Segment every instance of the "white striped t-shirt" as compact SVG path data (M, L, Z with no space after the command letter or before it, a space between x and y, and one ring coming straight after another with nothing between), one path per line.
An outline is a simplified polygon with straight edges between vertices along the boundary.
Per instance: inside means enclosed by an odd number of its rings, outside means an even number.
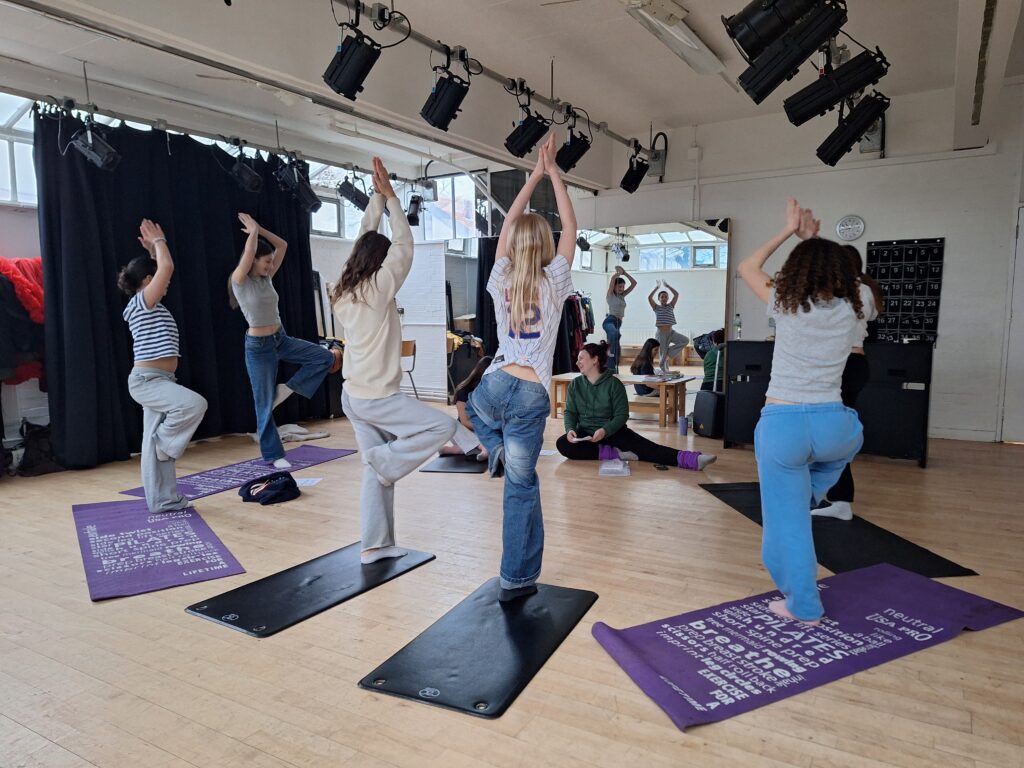
M128 324L134 342L133 353L135 362L143 362L169 357L179 357L179 336L176 322L170 312L162 303L158 303L151 309L146 308L143 291L138 291L129 301L123 313L123 317Z
M673 307L669 304L660 304L655 308L656 322L656 326L667 325L675 325L676 321Z
M494 360L484 375L498 370L511 363L533 368L545 388L550 388L553 354L565 299L573 290L570 265L562 255L557 255L543 270L546 277L540 288L540 303L532 306L531 315L519 330L510 329L511 312L509 291L511 260L506 257L494 263L486 288L493 299L498 334L499 346Z

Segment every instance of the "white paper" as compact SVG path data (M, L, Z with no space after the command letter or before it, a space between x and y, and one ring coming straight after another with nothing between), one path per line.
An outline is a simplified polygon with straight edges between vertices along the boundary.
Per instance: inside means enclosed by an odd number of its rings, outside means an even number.
M296 481L297 486L302 487L314 486L321 482L322 478L297 478Z

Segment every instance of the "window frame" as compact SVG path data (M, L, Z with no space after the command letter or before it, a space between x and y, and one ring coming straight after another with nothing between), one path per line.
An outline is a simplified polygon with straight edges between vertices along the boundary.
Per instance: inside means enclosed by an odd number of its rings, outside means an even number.
M27 104L16 110L0 128L0 141L7 142L6 149L8 161L8 183L12 198L8 200L0 200L0 206L18 209L33 209L38 208L38 182L35 202L19 200L18 194L17 171L15 148L15 144L26 144L30 150L34 149L34 133L13 128L25 115L31 111L35 103L32 99L26 99ZM17 98L24 98L7 92L3 92ZM33 176L35 172L33 166L32 170Z

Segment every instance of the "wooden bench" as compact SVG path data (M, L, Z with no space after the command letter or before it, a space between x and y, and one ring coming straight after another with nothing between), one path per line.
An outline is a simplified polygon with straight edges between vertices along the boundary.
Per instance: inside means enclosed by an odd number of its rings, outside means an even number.
M654 412L659 414L659 426L664 427L669 423L676 423L681 413L685 411L686 382L696 380L695 376L682 376L666 381L646 382L643 376L620 374L616 377L626 385L630 412ZM551 418L559 418L559 409L565 406L569 383L581 374L576 373L552 375L550 396L551 406ZM659 390L658 397L636 395L631 386L636 384L641 384Z

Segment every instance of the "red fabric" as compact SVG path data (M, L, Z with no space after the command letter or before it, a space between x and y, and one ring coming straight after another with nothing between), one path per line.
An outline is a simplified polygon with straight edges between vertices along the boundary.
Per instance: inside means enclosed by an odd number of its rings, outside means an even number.
M6 259L0 256L0 274L11 282L15 290L16 295L32 321L38 324L44 324L44 296L41 257L16 259Z
M42 379L43 375L43 366L41 361L36 360L19 363L16 368L14 374L11 378L3 380L3 383L9 385L16 385L31 379ZM41 390L45 390L41 385Z

